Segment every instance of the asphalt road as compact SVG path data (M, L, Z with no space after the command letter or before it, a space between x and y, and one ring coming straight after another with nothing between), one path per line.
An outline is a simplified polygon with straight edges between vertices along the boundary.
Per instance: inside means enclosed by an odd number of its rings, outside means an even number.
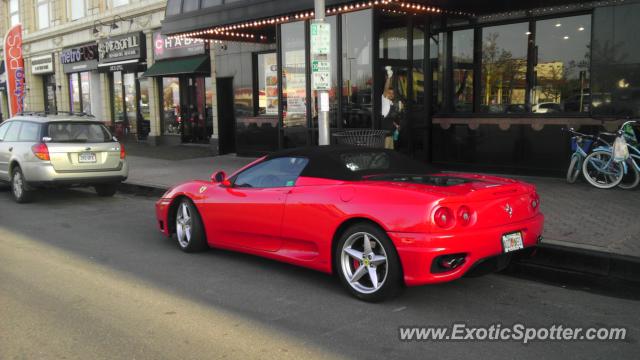
M397 299L381 304L363 303L348 296L335 279L323 274L251 256L215 250L195 255L181 253L172 240L165 238L156 230L152 199L125 195L103 200L90 192L65 190L39 194L36 203L19 206L13 203L7 189L0 191L0 359L99 359L338 358L533 359L635 359L640 353L640 302L607 296L501 275L465 279L449 284L408 289ZM521 323L531 326L628 327L628 340L613 342L536 342L525 345L518 342L400 342L398 326L452 325L455 321L480 326Z

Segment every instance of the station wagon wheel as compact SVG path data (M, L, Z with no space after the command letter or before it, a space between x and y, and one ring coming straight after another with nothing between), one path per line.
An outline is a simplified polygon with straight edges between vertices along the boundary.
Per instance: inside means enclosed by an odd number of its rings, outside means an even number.
M343 284L351 293L362 300L371 301L378 301L396 295L402 283L400 265L396 251L385 232L371 224L363 223L351 227L343 234L336 250L336 269Z
M182 199L177 206L175 220L175 229L178 245L180 249L186 252L194 252L201 251L207 248L207 244L202 221L195 205L189 199Z
M25 203L30 202L32 197L32 193L27 184L24 176L20 167L16 167L13 172L11 179L11 187L12 193L14 200L18 203Z

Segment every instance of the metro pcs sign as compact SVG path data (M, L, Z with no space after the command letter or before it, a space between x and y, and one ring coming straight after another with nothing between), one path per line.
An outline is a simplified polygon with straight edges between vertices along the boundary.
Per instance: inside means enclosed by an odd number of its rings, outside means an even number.
M4 40L4 54L7 76L7 91L9 99L9 113L10 117L15 115L23 111L25 92L25 78L24 61L22 51L22 25L18 24L9 29Z

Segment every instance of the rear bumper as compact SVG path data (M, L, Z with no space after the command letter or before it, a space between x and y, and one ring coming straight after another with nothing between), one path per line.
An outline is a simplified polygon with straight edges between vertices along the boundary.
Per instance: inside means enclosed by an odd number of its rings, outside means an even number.
M34 162L21 164L24 175L28 183L33 186L77 185L86 185L112 183L124 182L128 177L129 170L127 161L126 160L121 163L121 167L115 170L105 170L74 172L57 172L49 162Z
M543 230L544 217L541 213L525 221L476 231L452 234L443 233L435 234L390 232L389 235L397 250L403 269L406 286L413 286L451 281L463 276L478 263L486 259L503 254L503 250L501 241L502 235L521 230L525 249L536 246ZM465 262L453 270L445 272L433 272L432 267L434 260L441 255L466 254Z

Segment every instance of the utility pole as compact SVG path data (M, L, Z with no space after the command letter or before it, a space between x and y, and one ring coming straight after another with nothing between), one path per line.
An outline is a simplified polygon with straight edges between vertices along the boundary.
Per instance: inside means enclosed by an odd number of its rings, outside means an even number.
M317 93L319 145L330 145L330 137L329 114L330 107L329 100L329 90L331 85L330 66L330 58L331 30L329 24L325 22L325 15L326 9L325 4L325 0L314 0L315 8L315 19L311 26L311 43L312 77L312 87Z

